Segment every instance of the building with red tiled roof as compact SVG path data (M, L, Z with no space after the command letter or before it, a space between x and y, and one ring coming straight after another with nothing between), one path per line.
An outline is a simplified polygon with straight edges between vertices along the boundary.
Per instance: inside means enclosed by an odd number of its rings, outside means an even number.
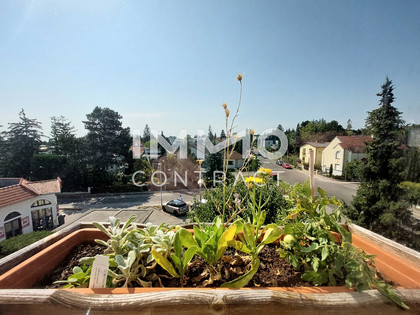
M314 163L317 164L321 164L322 160L322 153L324 149L328 146L330 142L308 142L306 143L300 147L299 156L300 160L304 163L309 163L309 153L311 149L314 153Z
M51 229L58 225L57 210L58 212L56 193L61 192L61 180L59 179L31 182L22 178L0 178L0 241L7 238L17 235L43 229Z
M365 151L366 143L372 141L372 136L358 135L356 136L339 136L335 137L327 147L323 150L322 155L322 172L328 173L331 167L332 169L332 174L336 176L343 176L345 167L348 163L355 160L360 160L366 156Z
M243 155L235 151L231 151L228 158L228 169L237 169L241 168L244 164L244 160ZM226 159L226 155L224 155L224 159Z

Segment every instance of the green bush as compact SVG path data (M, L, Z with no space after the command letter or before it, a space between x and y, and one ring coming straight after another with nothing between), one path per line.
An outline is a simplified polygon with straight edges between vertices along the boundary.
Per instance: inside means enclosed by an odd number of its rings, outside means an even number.
M296 168L301 162L301 161L297 155L286 155L288 156L283 156L283 162L291 164L292 166Z
M400 186L404 191L408 200L411 204L418 205L420 204L420 183L416 183L407 181L400 183Z
M2 258L27 246L51 234L51 231L37 231L35 232L27 233L10 238L0 242L0 258Z
M143 186L139 187L132 184L123 184L119 183L121 184L116 184L105 186L101 186L93 187L91 191L93 193L115 193L134 192L140 192L147 191L149 186L146 184Z
M256 199L258 200L261 193L263 202L268 201L263 208L266 212L265 224L275 223L278 219L290 206L283 196L283 191L281 187L277 186L277 182L270 180L261 187L256 186ZM220 214L218 208L222 212L223 198L223 186L220 185L216 187L206 190L202 192L202 199L205 202L201 202L197 199L194 200L191 205L191 210L188 215L191 218L197 218L202 222L212 222L215 217ZM226 196L232 195L232 198L227 207L227 218L229 218L232 210L235 206L234 195L238 193L238 199L240 202L241 207L246 207L246 209L239 215L244 218L252 217L251 211L249 206L250 200L247 186L241 181L233 188L232 184L226 185Z

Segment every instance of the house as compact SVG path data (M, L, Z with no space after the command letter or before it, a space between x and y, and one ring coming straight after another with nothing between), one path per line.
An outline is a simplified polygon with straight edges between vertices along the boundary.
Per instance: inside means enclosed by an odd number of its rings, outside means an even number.
M0 241L17 235L39 230L52 229L59 225L58 220L58 207L56 193L61 192L61 181L59 178L51 180L31 182L22 178L0 178Z
M331 143L329 142L308 142L306 143L300 147L299 157L303 164L304 163L309 163L309 154L310 150L313 150L314 154L314 158L315 164L321 164L322 160L322 153L326 147Z
M244 159L241 154L235 151L232 151L229 156L228 161L228 169L238 169L244 166ZM224 155L224 159L226 160L226 155Z
M322 155L322 170L324 173L328 173L332 165L332 174L336 176L340 176L344 174L344 170L347 164L348 163L355 160L360 160L365 157L365 149L366 143L372 140L371 136L357 135L359 136L338 136L333 139L327 147L323 150Z

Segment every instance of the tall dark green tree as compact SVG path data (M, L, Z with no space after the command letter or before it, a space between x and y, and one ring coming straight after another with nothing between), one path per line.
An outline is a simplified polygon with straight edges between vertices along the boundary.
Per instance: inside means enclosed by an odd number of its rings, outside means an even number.
M3 146L4 154L2 162L4 175L10 177L21 177L30 178L31 161L34 154L38 153L41 142L41 137L43 136L41 123L34 119L28 118L23 108L19 113L19 122L15 123L9 123L8 130L4 133L5 139Z
M220 139L226 139L226 135L224 130L223 128L220 134Z
M214 172L219 171L223 171L223 151L220 151L216 153L211 153L207 150L206 149L205 159L203 167L204 167L206 171L205 176L207 182L213 184L214 175L216 175L216 179L218 174ZM216 144L216 138L215 134L213 134L211 126L209 126L208 135L209 140L214 144Z
M142 142L145 143L149 141L150 141L151 136L151 132L149 127L148 124L146 124L143 132Z
M129 128L123 128L121 120L122 116L117 112L108 108L95 107L92 113L86 115L88 120L83 121L88 132L86 136L86 141L89 152L89 165L91 166L92 178L92 185L97 185L110 184L113 180L112 175L121 170L122 167L130 157L130 148L132 144L132 139Z
M393 228L397 224L408 224L411 214L408 210L409 204L401 199L402 192L398 184L402 181L403 161L403 151L401 145L401 136L403 132L403 122L400 112L392 105L394 98L392 81L387 78L381 88L381 92L376 95L380 97L379 108L369 112L366 121L366 128L373 139L366 146L366 161L361 170L361 182L353 203L355 210L350 216L364 226L383 235L398 238L402 228Z
M72 126L71 122L67 120L63 115L58 117L54 116L51 119L51 132L50 143L53 147L53 151L55 154L64 155L68 156L73 154L75 152L76 146L75 128Z

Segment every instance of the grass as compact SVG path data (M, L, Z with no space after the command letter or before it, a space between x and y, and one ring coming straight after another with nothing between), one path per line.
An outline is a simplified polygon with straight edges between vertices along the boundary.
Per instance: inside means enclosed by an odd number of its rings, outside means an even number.
M5 241L0 242L0 259L29 245L51 234L51 231L37 231L33 232L24 234L4 240Z

